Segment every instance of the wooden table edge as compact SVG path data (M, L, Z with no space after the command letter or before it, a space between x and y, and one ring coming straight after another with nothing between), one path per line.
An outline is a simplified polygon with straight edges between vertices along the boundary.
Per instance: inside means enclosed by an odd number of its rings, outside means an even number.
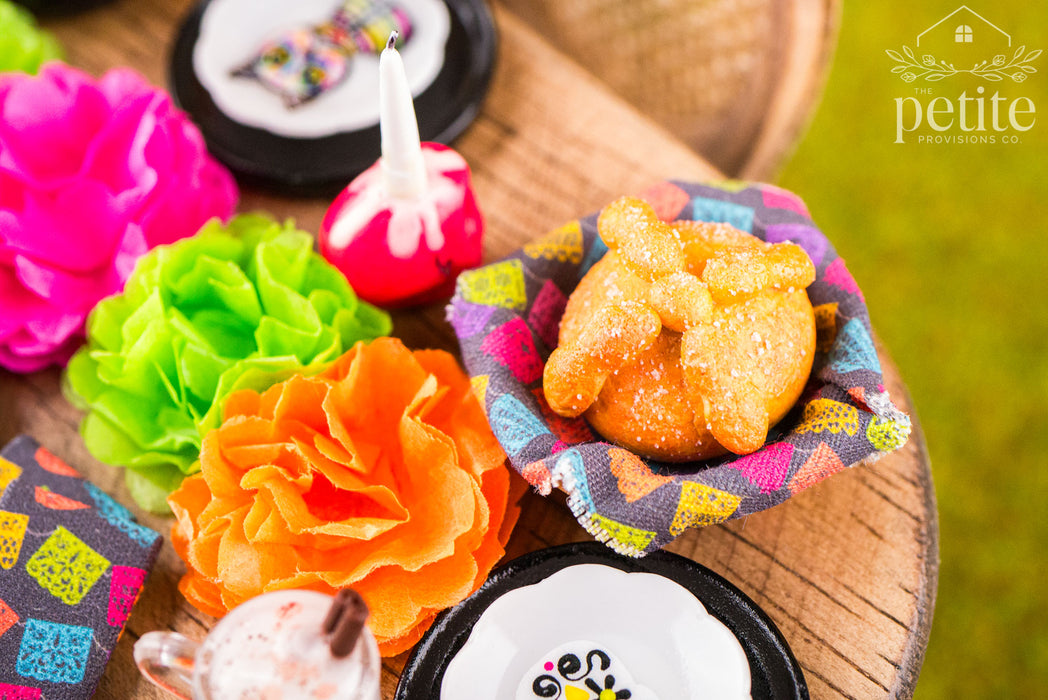
M920 463L927 466L919 471L917 477L924 495L923 504L925 526L923 536L924 546L922 587L917 596L917 617L916 624L904 650L896 680L890 692L892 698L909 698L914 695L931 633L938 586L938 576L940 561L937 501L932 477L930 456L924 434L915 405L908 389L900 382L903 394L901 402L908 407L912 425L910 440L914 440Z

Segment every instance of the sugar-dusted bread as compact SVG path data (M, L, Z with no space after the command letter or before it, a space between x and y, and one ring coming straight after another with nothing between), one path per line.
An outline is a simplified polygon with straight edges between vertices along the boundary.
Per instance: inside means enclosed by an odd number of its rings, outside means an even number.
M611 251L586 274L570 298L560 327L559 344L544 368L544 393L552 409L565 417L583 415L603 437L642 456L674 462L704 459L729 451L740 454L752 453L764 443L769 427L782 418L797 400L810 375L815 345L815 319L805 289L815 278L814 266L802 249L791 243L769 244L725 224L693 222L663 223L643 200L624 197L608 206L599 217L598 230Z

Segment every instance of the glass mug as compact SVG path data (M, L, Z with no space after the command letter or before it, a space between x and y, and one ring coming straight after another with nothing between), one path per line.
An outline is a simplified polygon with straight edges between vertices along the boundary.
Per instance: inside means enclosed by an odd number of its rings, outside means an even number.
M381 658L374 638L364 623L368 611L359 595L346 589L334 597L315 591L288 590L263 594L238 606L218 622L201 644L174 632L148 632L134 646L134 659L141 672L153 683L186 700L235 700L242 698L325 700L380 700Z

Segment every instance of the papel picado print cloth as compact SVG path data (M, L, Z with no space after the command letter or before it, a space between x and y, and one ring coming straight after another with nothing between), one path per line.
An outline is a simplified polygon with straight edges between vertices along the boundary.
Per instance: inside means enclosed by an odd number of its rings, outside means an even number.
M67 700L88 698L92 695L163 541L158 533L135 522L131 512L31 438L20 435L0 451L0 700Z
M594 435L583 418L567 419L552 413L545 401L541 385L544 362L557 343L559 323L568 298L580 279L608 250L597 232L597 213L567 224L500 261L462 274L447 313L460 342L464 362L494 431L515 467L539 492L548 494L554 486L566 491L572 512L590 533L620 553L638 557L662 547L690 528L707 526L770 508L839 471L903 446L910 432L910 419L893 405L885 389L864 296L842 260L812 220L803 202L794 194L772 186L731 181L703 185L672 181L658 184L642 194L664 221L683 219L726 223L769 242L792 241L804 249L816 267L816 281L806 288L815 313L817 337L814 365L808 385L796 405L770 432L764 446L752 454L685 464L665 464L643 459Z

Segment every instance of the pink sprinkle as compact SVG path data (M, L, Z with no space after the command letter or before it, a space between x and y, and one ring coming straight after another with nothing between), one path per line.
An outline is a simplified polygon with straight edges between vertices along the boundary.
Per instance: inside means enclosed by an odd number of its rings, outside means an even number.
M553 670L554 666L555 665L551 662L547 661L544 665L544 670L549 671Z

